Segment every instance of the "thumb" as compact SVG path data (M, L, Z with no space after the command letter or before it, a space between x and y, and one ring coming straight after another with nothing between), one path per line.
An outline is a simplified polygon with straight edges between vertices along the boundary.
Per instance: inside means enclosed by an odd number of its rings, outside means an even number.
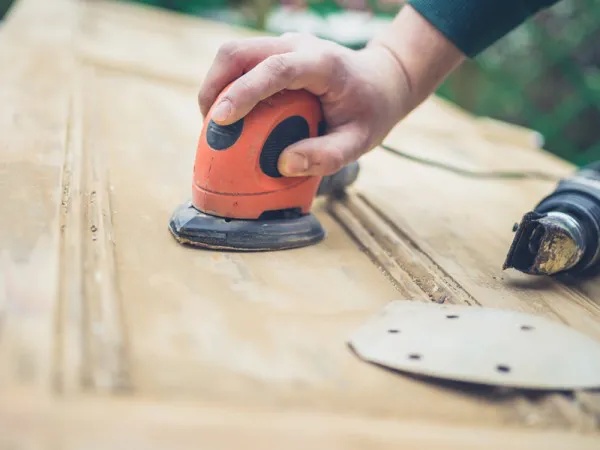
M348 129L335 131L323 136L305 139L289 146L282 152L278 162L278 169L282 175L289 177L304 176L324 176L332 174L359 157L366 149L361 146L362 139L357 135L356 130Z

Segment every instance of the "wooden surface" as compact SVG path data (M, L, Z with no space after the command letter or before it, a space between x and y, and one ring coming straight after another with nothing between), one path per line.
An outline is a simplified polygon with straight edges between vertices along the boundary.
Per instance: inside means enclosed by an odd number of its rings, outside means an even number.
M345 346L348 335L390 300L433 301L512 308L558 319L593 337L600 338L599 280L577 287L500 270L512 236L512 224L554 186L554 180L484 178L462 175L376 149L361 159L362 172L347 201L315 203L315 211L329 233L323 244L304 249L268 254L211 253L183 248L172 239L166 227L172 210L189 196L193 158L202 120L196 102L197 89L220 44L252 32L137 6L103 1L19 0L0 30L0 196L0 449L151 448L201 448L446 449L599 449L600 396L595 392L535 393L427 381L386 371L362 362ZM574 168L534 147L534 133L470 116L433 97L390 134L385 143L410 154L473 171L536 171L558 177Z

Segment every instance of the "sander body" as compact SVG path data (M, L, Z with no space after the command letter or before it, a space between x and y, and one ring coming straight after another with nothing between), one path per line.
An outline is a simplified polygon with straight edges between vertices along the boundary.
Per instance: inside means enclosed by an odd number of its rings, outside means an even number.
M283 177L278 169L279 157L285 148L296 142L321 135L325 129L321 105L317 97L304 90L284 90L259 103L244 117L233 124L222 126L211 120L212 108L205 118L197 147L193 173L191 200L179 206L173 214L169 224L170 231L180 243L202 248L244 251L261 251L297 248L317 243L325 237L325 231L317 219L310 211L315 197L341 191L356 179L359 165L355 162L330 176ZM218 97L215 106L226 92L227 88Z

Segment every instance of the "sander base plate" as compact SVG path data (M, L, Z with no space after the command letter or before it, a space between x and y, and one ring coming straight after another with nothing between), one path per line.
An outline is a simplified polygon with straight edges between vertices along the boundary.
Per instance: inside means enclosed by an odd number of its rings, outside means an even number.
M206 214L198 210L189 201L176 208L169 222L169 228L175 239L182 244L206 249L254 252L280 250L297 248L315 244L324 239L325 231L313 213L290 218L280 218L261 220L250 220L230 219Z

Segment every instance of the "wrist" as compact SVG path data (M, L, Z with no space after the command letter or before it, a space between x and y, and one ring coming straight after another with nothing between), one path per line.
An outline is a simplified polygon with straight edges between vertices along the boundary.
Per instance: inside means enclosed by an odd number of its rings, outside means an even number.
M389 27L369 42L368 47L380 47L384 48L393 55L399 67L403 72L410 90L412 107L415 107L432 94L443 80L464 61L465 55L438 30L409 5L405 5Z
M389 44L384 39L375 39L368 43L366 50L372 52L376 52L380 54L380 58L382 58L389 62L389 66L393 69L387 73L386 76L393 86L396 93L402 98L402 103L406 114L416 106L418 96L415 91L414 84L406 67L404 62Z
M417 102L405 69L392 50L380 42L372 42L365 48L358 51L357 57L353 62L363 89L361 96L367 101L362 109L363 121L369 125L363 132L367 141L366 146L371 148L379 144L395 125L402 120L413 110Z

